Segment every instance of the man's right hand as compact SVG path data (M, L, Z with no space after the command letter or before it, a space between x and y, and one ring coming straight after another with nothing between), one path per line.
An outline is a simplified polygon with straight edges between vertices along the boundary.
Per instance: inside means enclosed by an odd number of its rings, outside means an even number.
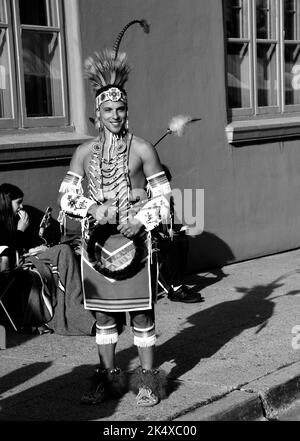
M20 210L19 212L18 210L18 214L20 218L17 225L17 229L24 232L27 228L29 225L29 218L28 214L24 210Z

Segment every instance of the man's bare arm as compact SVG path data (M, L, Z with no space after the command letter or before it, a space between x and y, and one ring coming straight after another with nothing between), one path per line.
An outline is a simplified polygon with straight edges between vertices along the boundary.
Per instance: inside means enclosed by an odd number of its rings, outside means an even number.
M77 148L74 153L70 163L69 171L70 171L79 175L83 177L85 176L84 163L85 158L88 154L89 144L82 144L81 146L77 147Z
M83 196L82 181L85 175L85 171L84 164L85 160L89 154L90 144L89 142L78 147L74 153L70 165L69 170L62 183L59 190L58 203L61 206L62 210L67 212L68 214L81 217L85 217L87 213L92 214L92 216L96 218L96 214L97 206L96 202L89 199Z
M76 175L82 179L83 178L85 173L84 170L84 145L78 147L75 151L71 160L69 168L68 173L72 174ZM61 199L65 192L63 187L65 186L61 185L59 190L58 201L59 207L61 204ZM63 181L62 185L66 179L66 176Z
M83 191L81 182L85 175L85 163L89 157L91 145L90 142L83 144L77 148L72 158L68 172L61 186L58 199L58 202L64 212L65 210L69 215L73 215L80 218L91 214L96 220L101 221L109 218L109 215L113 216L113 210L111 207L111 201L107 201L99 206L96 202L83 196Z
M148 231L150 231L161 223L169 223L171 187L164 171L158 155L154 147L148 143L142 143L140 147L140 156L142 161L144 174L148 183L147 186L151 194L149 202L145 205L135 217L138 220L142 222Z
M142 161L145 178L149 177L163 171L163 168L160 159L156 150L151 144L146 142L141 142L139 148L139 154Z

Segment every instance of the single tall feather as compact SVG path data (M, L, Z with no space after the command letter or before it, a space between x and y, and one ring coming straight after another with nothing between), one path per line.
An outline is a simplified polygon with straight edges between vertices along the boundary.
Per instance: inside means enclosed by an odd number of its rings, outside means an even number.
M128 28L135 24L140 24L145 33L149 33L150 31L150 27L148 22L144 19L140 20L133 20L130 22L125 26L124 27L118 35L113 48L115 54L115 58L117 58L121 41L124 35Z

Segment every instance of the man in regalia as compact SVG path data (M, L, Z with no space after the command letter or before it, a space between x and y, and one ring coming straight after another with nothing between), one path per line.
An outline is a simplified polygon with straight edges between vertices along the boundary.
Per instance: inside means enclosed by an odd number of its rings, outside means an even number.
M130 133L128 126L128 99L124 86L130 71L125 53L107 49L86 60L85 71L95 93L95 123L100 136L79 146L74 153L69 170L60 187L61 222L66 215L79 219L82 224L82 241L81 260L85 308L94 311L97 320L96 339L100 361L100 366L95 375L91 390L83 395L82 402L86 404L96 404L125 392L125 375L116 364L116 346L128 313L133 332L133 343L137 347L140 363L129 382L136 395L136 401L138 406L154 406L164 397L164 374L154 368L154 350L156 341L154 307L157 284L157 265L152 234L161 223L168 223L170 187L156 150L150 143ZM83 195L82 181L85 177L89 194Z

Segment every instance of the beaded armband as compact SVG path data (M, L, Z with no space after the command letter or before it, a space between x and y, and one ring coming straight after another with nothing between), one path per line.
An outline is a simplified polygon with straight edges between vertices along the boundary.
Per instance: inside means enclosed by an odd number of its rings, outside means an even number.
M62 182L60 187L59 192L63 194L61 198L60 204L62 212L70 216L82 219L86 217L89 209L91 205L95 204L95 201L87 198L83 196L82 181L83 177L75 173L69 171Z
M68 171L66 175L61 184L59 191L61 193L70 193L83 195L82 182L82 176L70 171Z
M170 184L168 180L164 171L158 173L147 178L147 182L148 182L147 188L151 194L151 198L170 194L171 193L171 189Z
M62 197L60 202L61 210L67 214L67 215L72 216L79 218L83 218L87 217L88 209L96 202L81 195L77 195L73 193L65 193Z
M150 199L141 209L137 214L135 218L142 222L145 227L146 231L151 231L156 227L162 222L167 222L169 218L170 212L170 205L168 200L166 196L171 195L171 188L168 180L164 172L161 172L147 178L148 183L147 188L150 194Z

